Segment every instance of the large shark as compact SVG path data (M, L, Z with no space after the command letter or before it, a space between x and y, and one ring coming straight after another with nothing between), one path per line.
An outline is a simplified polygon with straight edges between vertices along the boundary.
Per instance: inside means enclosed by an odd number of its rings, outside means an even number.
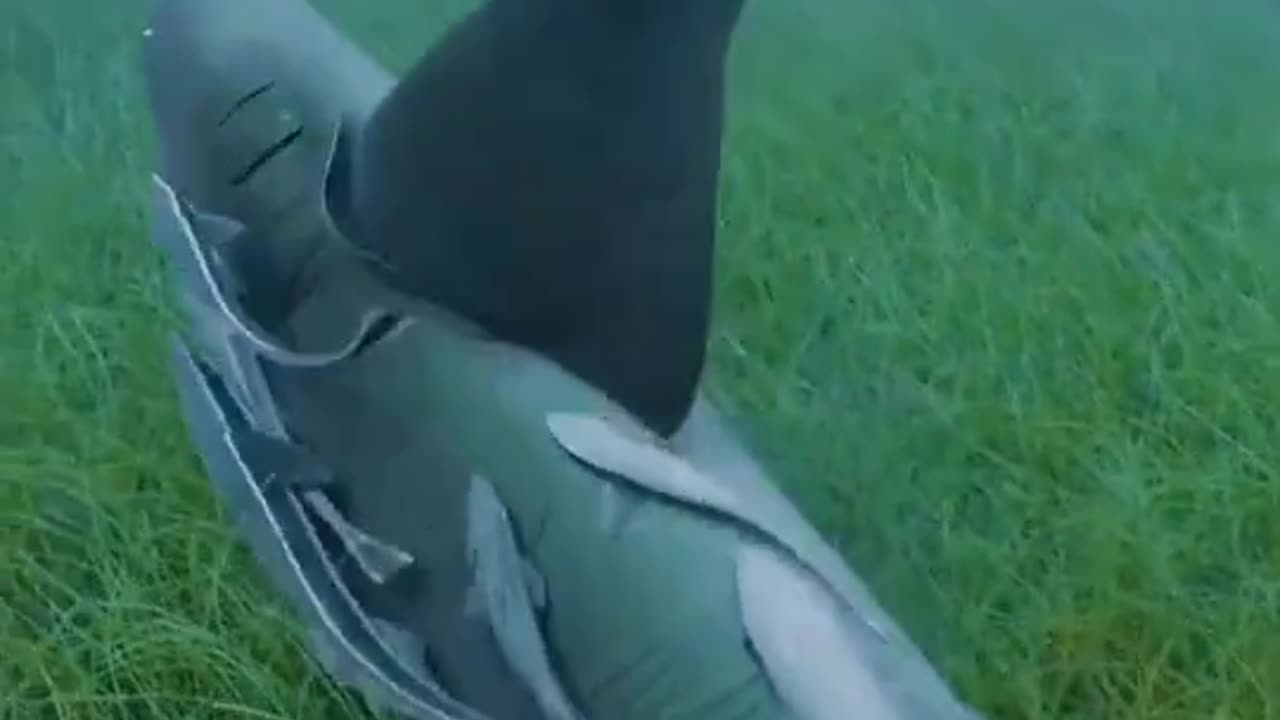
M315 658L338 680L362 691L372 704L420 720L866 719L939 720L974 718L847 565L779 491L699 390L708 325L725 59L742 0L490 0L456 25L399 81L355 47L302 0L159 0L141 43L161 157L153 181L153 240L164 252L188 324L172 343L174 377L194 444L250 547L310 632Z

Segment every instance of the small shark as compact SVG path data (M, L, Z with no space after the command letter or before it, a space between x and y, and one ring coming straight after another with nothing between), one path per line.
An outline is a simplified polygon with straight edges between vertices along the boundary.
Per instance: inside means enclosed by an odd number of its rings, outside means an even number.
M515 673L528 685L545 716L550 720L584 720L569 699L552 667L549 655L534 609L545 607L547 596L545 581L519 552L506 509L492 484L481 476L473 476L467 499L467 538L470 563L475 576L475 584L468 592L465 611L470 616L485 614L503 654Z

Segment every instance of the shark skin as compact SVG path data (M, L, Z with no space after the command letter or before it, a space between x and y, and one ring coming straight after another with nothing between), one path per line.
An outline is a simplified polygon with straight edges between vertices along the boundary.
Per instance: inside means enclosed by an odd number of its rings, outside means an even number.
M369 618L354 604L317 540L298 499L291 491L292 472L309 468L311 461L291 454L274 439L261 435L249 426L215 372L201 362L179 339L175 341L172 353L178 395L194 441L216 490L268 576L292 604L313 639L313 650L336 679L361 690L372 703L399 709L405 716L422 720L483 720L482 716L456 701L431 680L405 667L376 633ZM271 446L269 454L252 451Z
M314 639L315 657L338 679L363 691L372 704L418 720L783 720L826 720L850 704L901 720L971 720L977 716L960 702L846 564L791 505L701 395L674 434L658 436L605 392L546 355L502 339L471 320L385 281L383 268L339 222L365 124L395 85L394 79L333 29L304 0L159 0L142 46L161 153L156 186L156 242L169 253L189 326L174 347L174 378L197 452L269 579L292 603ZM787 636L791 627L817 627L834 639L818 657L844 666L815 676ZM812 625L785 614L791 600L802 601ZM841 676L858 680L856 698L836 687Z

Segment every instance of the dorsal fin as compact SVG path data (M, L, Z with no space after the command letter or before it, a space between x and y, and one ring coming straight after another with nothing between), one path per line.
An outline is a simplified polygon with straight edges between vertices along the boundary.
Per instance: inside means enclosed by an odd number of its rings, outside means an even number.
M726 56L743 0L691 0L510 2L490 0L449 30L378 106L361 132L351 193L350 237L381 260L384 279L401 291L464 316L500 339L542 353L609 395L661 435L675 430L689 409L703 369L710 311Z

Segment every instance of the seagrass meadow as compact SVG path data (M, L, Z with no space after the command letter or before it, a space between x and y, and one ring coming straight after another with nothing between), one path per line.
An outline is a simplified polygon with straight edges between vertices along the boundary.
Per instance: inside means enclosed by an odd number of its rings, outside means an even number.
M1280 719L1280 83L1280 5L1263 0L1211 3L1188 0L753 0L733 57L731 114L724 161L717 314L709 381L794 499L841 549L964 696L992 719ZM229 532L190 448L167 375L165 337L174 317L148 236L144 202L153 149L138 60L145 1L0 0L0 719L26 720L363 718L369 711L307 661L299 632ZM389 66L402 70L467 4L440 0L321 0L318 5Z

